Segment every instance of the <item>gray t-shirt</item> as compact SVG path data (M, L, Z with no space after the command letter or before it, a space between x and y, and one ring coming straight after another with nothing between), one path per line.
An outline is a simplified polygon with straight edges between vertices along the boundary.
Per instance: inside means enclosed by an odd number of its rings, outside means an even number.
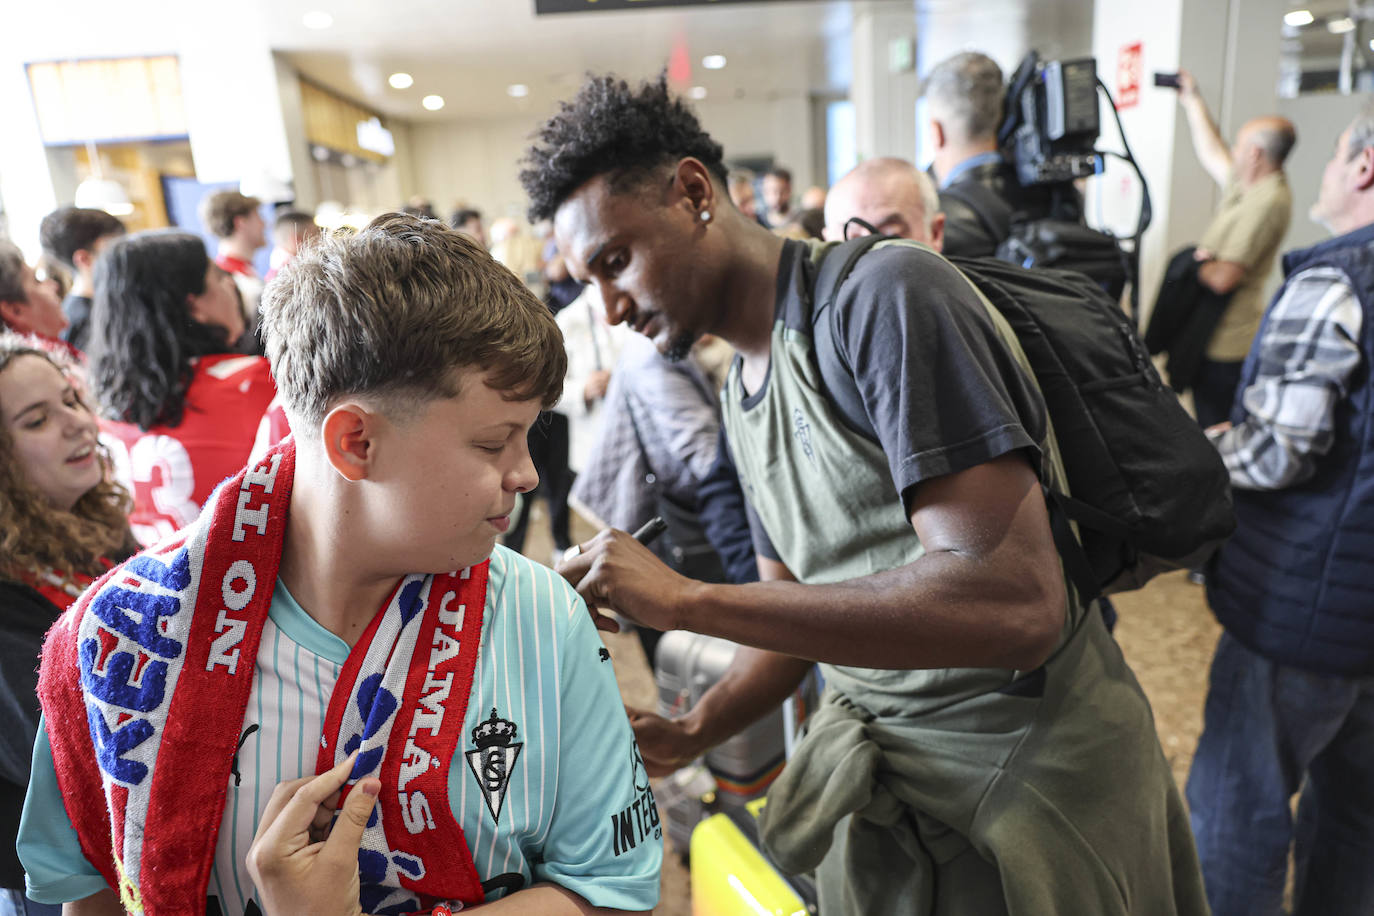
M902 245L873 249L858 260L833 305L833 339L841 360L850 368L904 511L916 485L924 480L968 469L1019 448L1039 469L1039 444L1047 434L1044 400L1008 351L968 281L935 253ZM816 270L806 243L788 241L780 260L775 323L793 335L813 339L808 301ZM765 557L781 560L751 507L756 550ZM760 390L746 395L739 389L741 406L746 413L766 397L773 367Z

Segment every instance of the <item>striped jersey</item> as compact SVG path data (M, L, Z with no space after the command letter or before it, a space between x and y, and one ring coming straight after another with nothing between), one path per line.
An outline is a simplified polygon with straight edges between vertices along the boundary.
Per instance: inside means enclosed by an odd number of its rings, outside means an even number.
M219 482L240 470L249 457L251 443L264 438L267 446L284 437L287 431L284 414L275 405L276 390L267 358L224 354L196 358L192 378L186 391L182 421L176 427L157 425L143 431L134 424L101 419L101 442L110 450L116 479L133 495L134 507L130 516L131 528L141 544L150 544L192 523Z
M556 573L500 546L492 553L480 648L460 746L447 775L450 806L464 833L489 901L540 881L559 884L601 907L646 911L657 903L662 849L659 818L607 655L582 601ZM278 580L259 646L255 675L230 782L208 892L225 916L247 913L255 893L244 859L275 784L313 773L329 698L350 648L306 614ZM105 887L104 879L84 858L60 799L44 731L40 731L34 770L19 834L32 899L53 903L79 899ZM474 729L494 716L513 724L521 747L499 792L483 782L479 766L469 761Z

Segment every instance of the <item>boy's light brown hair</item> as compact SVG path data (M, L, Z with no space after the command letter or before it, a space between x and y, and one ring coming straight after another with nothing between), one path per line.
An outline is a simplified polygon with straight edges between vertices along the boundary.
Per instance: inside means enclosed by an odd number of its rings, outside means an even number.
M477 368L490 373L488 383L510 400L538 399L547 410L559 400L567 367L563 339L550 311L516 277L467 236L436 221L395 213L381 216L359 233L326 235L307 247L266 286L261 302L261 329L281 397L296 430L316 429L332 405L344 397L366 395L381 400L386 410L405 413L429 400L457 396L455 369Z
M257 211L261 203L258 199L246 196L235 190L222 190L208 196L202 200L199 210L201 221L210 232L219 239L226 239L233 235L237 218L247 216Z

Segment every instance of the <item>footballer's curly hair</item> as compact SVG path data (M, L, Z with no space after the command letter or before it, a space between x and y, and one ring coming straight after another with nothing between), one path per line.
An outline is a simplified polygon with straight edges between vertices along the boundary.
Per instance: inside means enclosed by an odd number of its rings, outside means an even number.
M625 80L609 75L589 77L572 101L560 103L560 110L536 131L518 177L530 199L529 218L534 222L549 219L577 188L597 175L608 175L613 188L624 191L656 169L685 157L698 158L723 186L728 172L723 162L723 148L706 133L689 107L669 90L665 73L653 80L632 88Z

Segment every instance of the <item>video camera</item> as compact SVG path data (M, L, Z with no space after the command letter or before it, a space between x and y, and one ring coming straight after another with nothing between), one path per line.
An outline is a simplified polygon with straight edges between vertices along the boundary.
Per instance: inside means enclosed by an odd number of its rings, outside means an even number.
M1031 51L1022 61L1009 83L1004 105L1005 117L998 133L999 144L1014 164L1020 183L1024 186L1058 185L1102 173L1103 157L1095 148L1100 132L1096 66L1093 58L1042 63L1037 52Z

